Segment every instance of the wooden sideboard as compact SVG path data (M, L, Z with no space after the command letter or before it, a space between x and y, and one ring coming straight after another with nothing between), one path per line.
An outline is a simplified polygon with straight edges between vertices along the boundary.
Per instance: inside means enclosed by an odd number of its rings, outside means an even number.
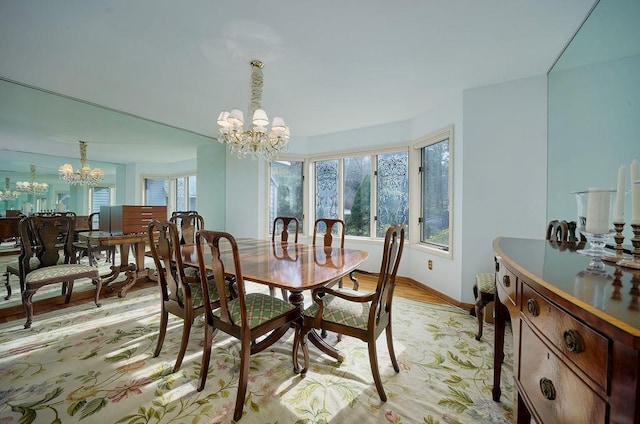
M517 423L528 423L533 419L538 423L640 423L640 271L608 265L604 272L597 273L587 270L589 258L575 252L574 244L515 238L497 238L493 244L496 260L496 285L494 381L493 397L497 402L501 395L499 384L503 357L505 320L511 319L514 341L514 369L517 392Z

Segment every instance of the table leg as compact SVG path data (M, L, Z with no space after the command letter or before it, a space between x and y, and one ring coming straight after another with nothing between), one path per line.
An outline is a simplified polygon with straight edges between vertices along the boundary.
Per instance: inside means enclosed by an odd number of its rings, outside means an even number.
M500 386L502 366L504 359L504 345L505 327L506 321L509 316L509 312L506 306L502 304L497 293L495 297L494 308L494 370L492 394L493 400L497 402L500 401L501 394L501 390Z
M146 244L143 240L134 244L133 245L135 260L135 265L129 264L125 272L127 277L123 286L118 295L120 298L125 297L129 289L134 286L138 279L148 275L148 272L146 272L144 266L145 248ZM129 245L126 245L126 259L128 261Z
M316 347L326 354L334 358L341 363L344 359L344 356L340 354L337 350L325 342L317 332L313 328L307 333L308 340L312 342ZM302 291L290 291L289 299L290 303L298 307L302 315L304 308L304 297Z

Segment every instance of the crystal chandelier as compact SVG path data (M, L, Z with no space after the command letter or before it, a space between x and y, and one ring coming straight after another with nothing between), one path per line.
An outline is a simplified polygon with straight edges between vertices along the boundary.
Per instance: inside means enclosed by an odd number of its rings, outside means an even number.
M46 183L40 183L35 181L36 173L36 168L34 164L30 165L31 177L31 181L18 181L16 184L16 190L20 192L24 192L32 194L43 194L47 192L50 186Z
M13 200L17 199L20 195L21 193L18 191L11 191L10 188L10 178L6 176L5 181L6 189L7 190L3 191L0 190L0 201L5 200Z
M79 141L80 145L80 166L75 172L71 164L63 164L59 169L59 178L67 182L72 185L84 185L93 186L102 181L104 177L104 173L102 169L98 168L91 168L87 165L86 150L86 142L82 141Z
M217 120L219 127L218 142L228 144L232 153L236 154L240 159L249 155L254 159L261 157L269 161L277 157L280 152L286 152L290 136L289 128L285 124L284 119L279 116L274 117L271 128L268 128L269 122L266 112L261 108L263 81L262 69L264 64L258 60L252 60L251 65L251 77L250 81L251 95L249 113L252 118L252 128L244 131L244 124L243 111L234 108L231 112L225 111L221 112Z

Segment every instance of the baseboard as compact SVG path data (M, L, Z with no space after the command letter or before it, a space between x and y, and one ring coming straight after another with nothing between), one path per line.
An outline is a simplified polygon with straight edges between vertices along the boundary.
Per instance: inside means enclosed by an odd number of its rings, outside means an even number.
M446 295L430 287L420 283L408 277L396 276L396 282L399 283L410 285L418 290L420 290L440 299L445 303L447 303L459 307L463 309L470 310L474 308L474 305L469 303L461 302Z

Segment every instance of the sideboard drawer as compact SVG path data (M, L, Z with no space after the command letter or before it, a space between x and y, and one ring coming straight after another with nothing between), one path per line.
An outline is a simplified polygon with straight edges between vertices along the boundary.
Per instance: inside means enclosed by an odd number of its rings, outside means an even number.
M510 272L502 263L498 261L498 266L496 270L496 283L498 290L505 292L509 300L513 306L517 305L517 279L516 275Z
M606 393L608 386L607 378L609 371L609 340L551 303L544 297L523 282L522 287L522 299L521 312L539 332L543 335L561 352L572 362L576 365Z
M607 412L607 405L605 400L600 397L547 347L541 339L537 337L526 321L521 320L521 348L519 366L519 381L541 422L558 424L565 423L589 423L594 424L606 422Z

